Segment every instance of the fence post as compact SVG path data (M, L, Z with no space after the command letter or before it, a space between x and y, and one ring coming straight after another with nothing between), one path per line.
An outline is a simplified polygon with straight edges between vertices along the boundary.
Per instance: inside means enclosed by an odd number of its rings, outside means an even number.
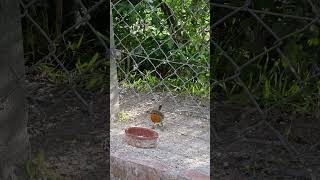
M27 129L26 95L23 86L25 78L23 43L19 5L20 0L0 0L0 82L0 180L14 179L14 177L19 177L19 179L25 179L24 169L26 161L30 156L30 147Z
M111 122L115 120L116 120L118 112L119 112L119 92L118 85L117 68L115 54L115 48L114 37L112 11L112 2L110 2L110 52L111 50L110 55L110 102L111 102L110 106Z

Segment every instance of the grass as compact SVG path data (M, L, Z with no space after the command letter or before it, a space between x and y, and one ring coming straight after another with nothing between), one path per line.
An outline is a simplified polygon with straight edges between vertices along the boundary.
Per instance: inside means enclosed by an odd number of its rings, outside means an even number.
M261 65L261 62L254 63L255 71L243 71L240 76L240 77L244 82L251 94L257 101L260 105L267 106L273 105L282 100L289 99L289 100L280 104L279 107L286 111L293 111L299 113L314 115L319 106L320 99L317 95L320 91L320 80L317 79L312 82L305 81L310 78L311 74L308 69L304 68L301 64L297 64L296 69L299 69L299 73L304 84L304 89L301 90L300 82L294 77L292 72L288 71L286 64L284 64L282 59L272 60L272 67L270 61L267 57L265 63ZM229 101L240 103L250 103L249 96L247 95L238 81L234 80L235 81L229 81L219 84L219 86Z
M50 171L47 167L46 161L45 163L44 153L43 151L39 151L36 155L34 159L30 160L26 163L26 169L27 179L30 180L64 180L64 178L60 176L56 173L51 170Z
M83 74L82 78L76 81L77 85L89 90L104 88L109 80L106 76L108 62L96 52L95 48L98 44L91 36L87 36L88 32L78 32L74 34L66 37L66 44L60 44L57 40L57 50L64 50L64 54L58 57L67 67L70 72L72 77L66 73L59 67L51 62L45 62L37 66L37 72L47 77L51 81L58 83L67 83L70 79L78 77ZM263 106L267 106L294 95L300 90L300 84L292 75L288 70L288 66L283 59L275 57L268 53L267 55L261 58L254 63L249 70L244 69L240 77L245 83L255 99ZM197 97L208 99L210 90L209 79L209 72L200 72L204 70L197 70L197 75L190 75L191 70L184 64L187 69L179 68L180 72L175 72L175 76L168 76L163 79L158 77L153 73L139 69L143 74L139 73L127 72L118 74L121 80L120 84L126 88L133 88L140 92L145 92L150 91L154 92L161 91L170 92L181 95L191 95ZM305 84L305 93L300 93L293 99L288 102L281 104L281 107L289 111L293 110L298 112L305 113L318 112L319 106L319 98L316 94L320 92L320 80L316 80ZM24 21L24 44L27 62L33 62L39 59L39 54L47 55L47 42L43 39L42 35L36 32L37 28L28 21ZM296 40L288 42L283 51L294 61L295 68L304 80L312 76L306 67L305 62L311 62L305 52L305 48L302 44ZM189 48L178 49L172 56L183 63L188 62L191 64L206 64L207 58L209 54L208 50L204 48L202 56L194 57L202 46L190 44ZM245 104L251 102L238 81L227 81L219 85L226 97L231 101ZM40 16L35 14L33 18L50 37L55 37L49 27L48 14L43 8L35 6L35 12L44 16ZM234 47L235 56L250 59L250 52L241 48ZM215 61L214 67L218 66L220 62L227 60L223 58L220 52L217 51L213 54ZM307 40L308 48L317 47L320 43L319 38L314 38ZM221 65L222 66L211 71L230 72L230 65ZM155 45L153 41L147 41L142 46L149 50ZM161 51L167 52L172 50L173 46L168 42L168 46L161 46ZM124 41L130 46L129 49L137 46L132 39L128 38ZM130 69L133 65L128 62L123 69ZM160 58L164 55L159 50L157 55L153 55ZM105 63L98 67L94 66L101 60ZM201 45L205 42L201 38L196 41ZM100 33L101 38L106 38L105 35ZM168 68L173 67L167 63ZM129 75L125 78L120 76ZM122 31L116 27L115 30ZM144 37L145 33L140 34ZM71 64L71 68L67 66Z
M143 77L139 77L138 75L132 73L127 79L121 81L120 83L123 87L128 88L133 88L137 90L139 92L146 92L150 91L154 92L161 91L169 91L176 94L185 95L190 95L202 98L209 98L209 81L207 77L196 78L192 79L187 78L183 78L183 75L179 75L182 77L176 78L165 78L162 80L151 74L147 72Z
M129 120L128 114L126 112L122 111L120 111L119 113L118 111L117 117L118 115L118 120L123 123L127 123Z
M109 80L106 75L108 64L107 60L103 60L100 54L96 52L97 43L92 36L88 36L88 32L84 31L65 35L63 41L58 39L54 40L55 43L59 60L64 64L70 73L70 74L67 73L60 67L56 63L53 59L49 59L44 62L37 65L36 69L37 73L46 77L51 81L55 83L68 83L72 79L77 79L76 83L77 85L86 89L91 90L102 88L106 88L105 86ZM190 80L191 76L186 73L176 74L181 77L166 77L163 81L150 74L143 77L132 75L130 79L122 84L127 87L132 87L140 91L149 91L151 87L155 91L161 90L170 91L178 94L198 96L205 98L209 98L209 91L208 76L200 77L201 78L195 76L193 80ZM38 33L37 28L27 19L23 19L24 44L25 52L29 52L26 54L27 64L32 64L49 53L47 48L48 42L44 39L42 34ZM40 3L31 7L33 10L32 18L38 23L43 31L52 39L56 38L55 31L55 24L49 24L49 13L43 6L45 5ZM196 54L192 44L189 49L187 48L176 53L177 58L182 59L183 57L193 57L189 54ZM206 57L199 57L200 59L193 58L191 62L206 61ZM96 67L97 62L102 60L105 63ZM105 38L105 34L99 33L102 38ZM76 78L84 74L80 80ZM196 40L202 42L201 38ZM39 16L38 14L42 14L44 16ZM155 44L148 45L151 47ZM168 50L162 49L164 51Z

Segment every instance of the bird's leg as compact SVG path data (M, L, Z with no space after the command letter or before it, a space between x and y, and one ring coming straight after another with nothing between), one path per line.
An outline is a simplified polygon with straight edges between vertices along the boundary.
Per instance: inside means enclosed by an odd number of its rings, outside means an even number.
M162 132L164 129L164 127L161 121L161 128L160 128Z

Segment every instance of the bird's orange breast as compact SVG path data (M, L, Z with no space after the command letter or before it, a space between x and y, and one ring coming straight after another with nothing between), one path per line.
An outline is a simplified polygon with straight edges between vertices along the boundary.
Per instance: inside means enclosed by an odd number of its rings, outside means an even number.
M154 112L153 111L150 115L151 121L154 123L159 123L161 121L161 117L158 113Z

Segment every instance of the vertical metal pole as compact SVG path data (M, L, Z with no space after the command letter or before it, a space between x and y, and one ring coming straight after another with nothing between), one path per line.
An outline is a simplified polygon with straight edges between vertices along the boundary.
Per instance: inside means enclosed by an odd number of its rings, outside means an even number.
M117 70L117 66L115 57L115 53L114 32L113 27L112 8L112 2L110 2L110 52L111 50L110 55L110 99L111 105L110 103L111 122L112 122L117 119L117 115L119 111L119 94L118 83Z

